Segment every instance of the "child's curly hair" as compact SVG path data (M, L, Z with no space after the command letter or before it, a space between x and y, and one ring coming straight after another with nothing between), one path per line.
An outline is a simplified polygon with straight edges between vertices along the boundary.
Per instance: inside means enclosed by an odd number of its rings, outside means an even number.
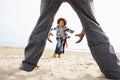
M60 21L63 21L65 26L67 23L66 19L64 18L60 18L57 20L57 24L59 24Z

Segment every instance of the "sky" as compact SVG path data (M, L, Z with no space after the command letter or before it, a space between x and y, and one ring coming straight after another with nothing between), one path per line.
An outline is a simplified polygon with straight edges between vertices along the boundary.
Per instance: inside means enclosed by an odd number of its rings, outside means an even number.
M40 0L0 0L0 45L3 46L13 46L24 47L27 45L28 39L39 17L40 13ZM120 30L120 9L119 11L120 4L119 6L120 0L94 0L94 6L95 16L97 20L100 24L102 28L109 38L111 43L113 46L116 52L120 52L120 36L119 38ZM54 21L52 27L54 27L58 24L56 22L59 17L63 17L66 18L67 22L67 27L74 30L75 31L74 34L68 34L72 37L69 39L68 40L68 50L89 50L86 39L86 36L81 43L77 44L74 43L80 38L73 36L76 34L80 33L82 29L82 27L78 17L71 7L68 3L63 3L57 13L54 19ZM46 48L52 49L54 50L56 45L55 32L53 32L54 36L50 38L54 43L50 44L52 43L47 42Z

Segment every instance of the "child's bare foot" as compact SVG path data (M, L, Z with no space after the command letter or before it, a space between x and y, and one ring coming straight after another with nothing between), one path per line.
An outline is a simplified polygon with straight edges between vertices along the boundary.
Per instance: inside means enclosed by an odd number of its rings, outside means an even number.
M56 58L56 53L55 54L54 52L53 57Z

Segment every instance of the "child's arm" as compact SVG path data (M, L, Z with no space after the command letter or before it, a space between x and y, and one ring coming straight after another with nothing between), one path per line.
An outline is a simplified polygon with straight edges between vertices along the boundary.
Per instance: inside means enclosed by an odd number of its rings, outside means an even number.
M65 47L66 45L66 48L68 48L68 44L66 39Z
M73 33L75 31L68 28L66 28L66 31L70 33Z

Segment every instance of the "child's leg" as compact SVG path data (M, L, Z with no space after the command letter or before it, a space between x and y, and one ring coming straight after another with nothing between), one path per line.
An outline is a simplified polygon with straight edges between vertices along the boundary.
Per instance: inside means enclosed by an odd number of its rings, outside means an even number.
M64 53L65 43L66 45L66 39L62 40L64 39L61 39L61 46L60 53L58 53L58 58L61 58L61 54Z
M62 46L61 40L62 42L61 38L57 38L56 37L57 41L55 52L53 55L54 58L58 57L56 56L60 54L58 53L61 53L61 44Z
M63 47L63 51L62 51L64 54L65 46L67 43L66 39L63 40L63 46L62 44Z
M56 46L55 53L60 53L62 51L60 51L62 43L61 42L61 38L57 38L57 42Z

